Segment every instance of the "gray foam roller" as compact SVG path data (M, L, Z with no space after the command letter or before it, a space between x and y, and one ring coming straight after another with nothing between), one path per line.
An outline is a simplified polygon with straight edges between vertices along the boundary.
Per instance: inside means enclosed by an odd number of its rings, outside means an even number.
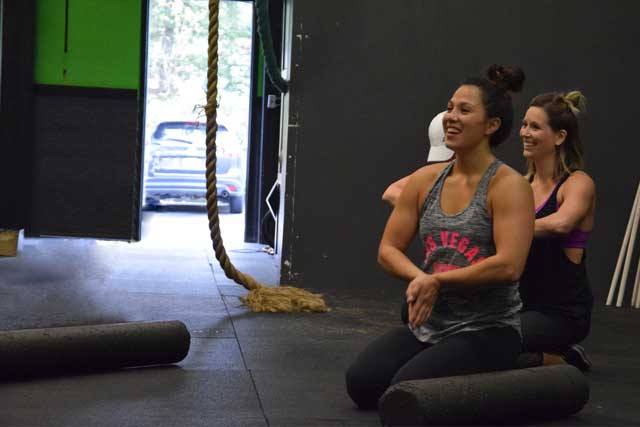
M178 362L186 357L190 344L190 335L185 325L179 321L162 321L160 322L137 322L52 328L0 331L0 378L8 378L52 374L69 371L102 370L151 365L169 364Z
M551 366L462 376L410 381L399 383L390 387L380 399L379 408L382 424L386 426L472 425L485 425L514 424L535 420L548 419L571 415L580 411L589 400L589 385L584 375L575 367L567 365L555 365Z

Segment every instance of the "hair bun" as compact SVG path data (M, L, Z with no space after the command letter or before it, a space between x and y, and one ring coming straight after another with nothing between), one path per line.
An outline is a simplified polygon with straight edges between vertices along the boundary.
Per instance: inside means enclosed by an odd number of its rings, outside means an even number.
M523 70L517 66L502 66L497 64L493 64L487 68L487 77L493 84L502 89L513 93L520 92L526 79L526 76Z
M577 115L586 111L587 101L586 97L579 91L573 91L566 93L563 97L564 100L573 113L577 116Z

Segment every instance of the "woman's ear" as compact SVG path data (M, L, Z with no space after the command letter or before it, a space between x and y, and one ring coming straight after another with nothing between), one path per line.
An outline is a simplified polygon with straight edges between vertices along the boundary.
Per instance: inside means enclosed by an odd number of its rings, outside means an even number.
M491 135L497 131L500 128L501 124L501 119L497 117L495 117L489 119L485 133L487 135Z
M563 129L556 133L556 137L555 146L558 147L564 143L566 139L567 135L567 134L566 130Z

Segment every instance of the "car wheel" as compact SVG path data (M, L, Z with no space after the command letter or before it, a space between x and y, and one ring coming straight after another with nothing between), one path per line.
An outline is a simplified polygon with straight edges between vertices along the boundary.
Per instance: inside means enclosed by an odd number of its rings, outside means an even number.
M244 203L243 197L231 197L230 200L230 212L233 213L242 213L243 211L243 201Z

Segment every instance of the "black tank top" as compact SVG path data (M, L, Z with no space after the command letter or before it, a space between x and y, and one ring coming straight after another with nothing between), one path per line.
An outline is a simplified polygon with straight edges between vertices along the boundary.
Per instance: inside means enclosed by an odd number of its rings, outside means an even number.
M549 310L561 312L574 316L582 316L590 312L593 302L593 298L588 281L586 267L586 249L580 263L576 264L567 257L563 248L563 236L548 236L540 238L534 238L523 274L520 281L520 291L524 310ZM565 174L561 179L546 202L536 213L536 219L543 218L556 212L558 189L570 175Z

